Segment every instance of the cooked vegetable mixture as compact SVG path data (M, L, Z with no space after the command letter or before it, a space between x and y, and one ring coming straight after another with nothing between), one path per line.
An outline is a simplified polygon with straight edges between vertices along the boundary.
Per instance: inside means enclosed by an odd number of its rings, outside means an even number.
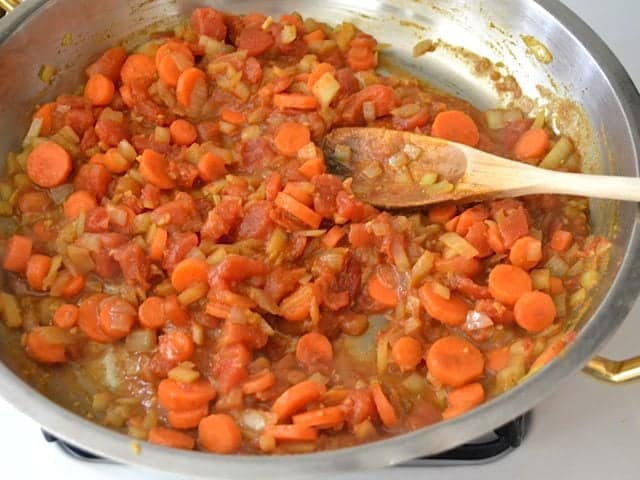
M590 235L586 200L551 195L501 200L469 206L441 205L419 213L383 212L358 200L350 190L350 180L329 173L319 146L325 133L338 126L375 126L426 133L545 167L579 172L582 163L569 138L555 135L542 114L530 119L517 109L480 112L463 101L439 92L410 77L389 76L377 71L379 47L375 39L346 22L333 28L293 13L276 19L259 14L238 16L200 7L174 31L156 34L133 52L114 46L86 68L87 82L77 90L38 107L20 153L8 157L8 176L0 185L1 251L4 279L0 302L7 327L21 329L23 349L51 375L72 372L76 381L70 388L91 394L91 408L84 414L100 423L160 445L220 453L295 453L337 448L388 437L458 416L513 386L558 355L574 336L571 317L585 302L606 260L609 242ZM402 166L411 175L411 152L404 152ZM412 180L435 186L440 180L434 176Z

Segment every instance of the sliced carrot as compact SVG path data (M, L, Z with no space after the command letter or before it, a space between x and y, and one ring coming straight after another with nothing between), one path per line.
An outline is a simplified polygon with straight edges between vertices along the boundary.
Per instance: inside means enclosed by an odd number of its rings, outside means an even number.
M171 275L171 283L176 290L180 292L197 283L203 283L208 284L209 265L206 261L194 258L186 258L176 265Z
M398 301L397 286L393 284L390 284L390 279L376 272L369 279L367 285L367 292L371 298L386 308L394 308Z
M376 384L371 385L370 389L376 408L384 426L388 428L393 428L398 424L399 420L397 415L395 409L383 391L380 384L376 383Z
M63 207L64 216L68 220L74 220L82 213L87 214L98 206L95 196L86 190L77 190L70 195L65 201Z
M346 230L342 227L338 225L334 225L322 238L322 242L325 247L329 248L333 248L337 246L342 238L346 235Z
M241 432L233 418L225 414L213 414L202 419L198 427L198 442L203 449L210 452L221 454L233 453L239 449L242 441Z
M539 160L548 152L550 145L548 132L541 128L531 128L522 134L514 146L514 156L519 160L528 163L537 164Z
M326 172L326 167L323 154L316 146L317 155L314 157L307 160L301 165L298 168L298 172L302 174L305 177L310 180L317 176L322 174Z
M426 359L428 371L440 382L454 388L462 386L481 377L484 369L484 356L471 342L455 336L447 336L439 339L430 347L427 353Z
M559 294L565 291L564 286L562 279L557 277L551 276L550 279L550 285L549 290L552 295L553 295Z
M186 326L189 322L190 317L188 313L178 300L176 295L172 295L165 297L163 307L165 322L169 322L176 326Z
M571 232L563 230L556 230L552 236L550 243L550 247L557 251L566 251L570 247L573 240L573 236Z
M216 392L209 381L202 378L191 383L183 383L169 379L165 379L160 382L158 386L158 401L161 406L168 410L179 411L188 411L193 410L207 404L216 397Z
M111 172L116 174L120 174L126 172L130 167L131 162L124 157L116 148L109 148L101 158L101 163ZM93 163L95 158L98 154L93 156L90 162Z
M121 79L124 84L132 84L138 82L143 84L150 85L156 75L156 68L154 60L149 56L141 54L133 54L128 56L124 63L120 72Z
M290 295L283 299L280 305L280 313L287 321L294 322L301 322L308 318L310 314L311 305L315 296L312 284L308 284L300 287Z
M227 305L217 302L208 302L205 308L205 312L209 315L215 318L222 319L227 319L229 316L231 311L231 307Z
M82 300L79 305L78 318L77 323L81 331L87 335L91 340L102 343L109 343L114 340L101 330L99 323L98 307L103 299L107 298L107 295L101 294L94 294Z
M127 57L127 52L123 47L119 46L107 50L93 63L86 68L85 73L89 77L95 74L101 74L106 76L115 82L119 79L121 69Z
M431 284L427 283L420 288L419 293L419 297L422 305L429 315L445 325L452 326L460 325L465 322L467 314L470 308L467 305L457 294L451 293L449 299L445 298L437 293Z
M38 362L48 364L53 364L64 363L66 360L65 346L61 344L56 344L48 342L40 329L44 327L37 327L26 334L26 341L25 348L27 353Z
M115 91L115 86L113 81L104 75L100 74L94 74L89 77L84 90L84 97L94 106L106 106L110 104L113 98Z
M148 434L147 440L151 443L167 447L180 449L191 450L195 447L195 440L190 436L185 433L162 427L152 427Z
M201 178L207 182L211 182L224 176L227 172L224 159L210 152L207 152L199 159L197 167Z
M332 406L309 411L295 415L292 418L294 424L299 425L303 425L320 429L325 428L329 428L340 425L344 422L345 416L345 409L341 406Z
M276 380L275 376L273 372L267 369L266 369L261 372L248 378L244 383L242 387L243 394L249 395L265 391L272 387L275 384Z
M149 248L149 258L154 261L158 262L163 259L164 254L167 244L168 237L168 233L166 229L159 227L157 227L153 235Z
M326 35L322 29L319 28L307 34L302 37L304 42L308 44L313 43L311 42L321 41L326 39Z
M220 114L223 121L239 126L243 124L245 120L244 113L228 109L223 109Z
M317 332L310 332L301 336L298 341L296 347L296 357L299 362L307 366L313 366L319 364L329 365L333 358L333 348L331 343L325 335Z
M311 441L316 440L318 436L318 432L316 428L306 425L296 424L294 425L268 425L264 430L264 434L269 436L276 440L283 441Z
M289 182L284 186L283 192L289 195L298 201L309 207L313 206L313 185L308 182Z
M12 235L7 242L5 254L3 261L3 268L6 270L17 273L21 273L25 271L27 267L29 259L31 255L33 243L32 239L28 237L20 235Z
M182 119L176 119L171 123L169 127L171 138L174 144L184 146L188 146L195 142L197 138L197 131L195 126L189 121Z
M532 280L528 273L520 267L504 264L499 264L494 267L489 275L488 282L489 292L496 300L507 305L514 305L519 298L526 293L532 291Z
M483 403L485 399L485 394L483 386L479 383L473 383L456 389L449 392L447 398L448 406L442 413L443 419L448 419L462 414Z
M487 239L489 247L496 253L501 254L505 252L506 250L499 228L496 222L490 221L486 221L485 223L487 226Z
M436 271L443 273L455 273L463 276L472 278L478 276L482 271L482 263L476 258L465 258L461 256L457 256L445 259L441 257L436 258L434 266Z
M529 270L535 267L542 259L542 242L535 238L528 236L524 236L515 241L510 250L509 259L512 264L525 270Z
M486 368L494 373L496 373L500 371L507 367L510 357L510 352L508 347L503 347L490 350L486 353Z
M315 96L295 93L282 93L274 95L273 100L274 106L281 110L287 109L308 110L316 110L319 106L318 100Z
M43 188L52 188L63 184L68 178L72 169L72 161L71 157L67 151L56 143L51 141L45 141L35 147L27 157L27 174L32 181L37 185Z
M410 371L415 369L422 360L423 354L423 348L421 343L416 339L410 336L403 336L394 342L392 346L391 353L393 361L397 364L401 371Z
M168 410L167 413L167 419L170 426L177 429L185 429L196 428L204 417L208 415L209 411L209 406L206 404L191 410L180 411Z
M57 326L64 329L69 329L76 325L79 315L79 310L77 306L72 304L63 304L58 308L54 314L53 319L53 323Z
M285 420L295 413L299 411L307 405L321 397L327 391L323 385L312 380L306 380L292 386L281 394L273 403L271 409L278 417L279 421Z
M43 290L43 282L49 271L51 264L51 257L39 254L32 254L28 261L25 274L28 283L31 288L35 290Z
M313 210L285 193L281 192L277 194L274 204L283 209L307 225L314 229L319 227L322 220L322 217Z
M102 331L111 338L117 339L124 338L132 329L137 319L137 312L134 306L125 300L115 296L110 296L101 301L98 308L99 314L99 325Z
M559 338L548 344L545 349L534 361L530 367L529 372L534 372L545 366L549 363L563 351L567 344L566 340L562 338Z
M188 68L180 74L176 88L176 98L181 105L187 108L191 108L197 105L197 102L204 101L204 99L195 98L204 93L205 97L207 92L206 77L204 72L197 68Z
M145 149L140 158L140 171L146 181L162 189L171 189L175 187L175 183L168 175L169 164L165 157L161 154L149 149Z
M160 79L168 85L172 87L176 87L179 78L182 72L189 68L193 67L195 62L193 54L186 44L174 41L169 41L158 48L155 57L155 63Z
M39 118L42 122L40 130L40 136L47 136L52 133L53 119L53 114L56 109L57 105L55 102L50 102L43 105L34 113L33 118Z
M176 364L191 359L195 351L195 345L191 336L183 331L181 330L174 330L160 335L158 342L158 354L170 362Z
M309 127L298 123L288 122L280 125L274 138L274 144L281 154L287 156L295 156L300 149L311 142L311 135Z
M164 311L164 299L157 296L152 296L145 299L138 309L138 316L140 324L145 328L152 329L156 329L161 327L165 324Z
M455 142L465 144L473 147L477 146L480 138L478 128L473 120L470 116L463 112L455 110L450 110L439 113L435 118L432 127L431 134L435 137L441 138Z
M430 208L428 212L428 217L431 222L444 224L450 220L454 217L457 211L457 207L453 204L448 204L444 205L441 205Z
M81 275L74 275L69 272L66 271L59 273L54 283L51 288L52 296L57 284L62 286L59 290L59 296L66 298L72 298L80 294L83 290L86 283L85 278Z
M524 293L517 301L514 307L514 313L516 322L519 326L532 333L537 333L543 331L552 324L556 316L556 309L553 300L549 294L538 291Z

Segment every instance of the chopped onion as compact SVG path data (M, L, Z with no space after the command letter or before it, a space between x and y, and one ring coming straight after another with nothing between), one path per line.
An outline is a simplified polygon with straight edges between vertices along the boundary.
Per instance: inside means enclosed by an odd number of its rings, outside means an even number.
M192 383L200 377L200 373L192 367L194 366L188 362L184 362L173 368L168 372L168 377L173 380L181 383L186 384Z
M299 231L298 234L299 234L306 237L315 238L319 237L325 234L328 231L325 229L316 229L314 230L307 230Z
M391 226L385 222L381 222L373 221L368 225L370 225L371 231L374 235L379 237L386 236L392 233L391 230Z
M469 242L458 234L454 232L447 232L441 235L440 240L444 245L448 247L454 251L458 254L466 259L470 259L478 255L479 253L476 248L472 246Z
M504 111L499 109L492 109L494 110L489 110L485 113L487 121L487 124L490 129L499 129L505 126L506 122L504 118Z
M563 277L567 272L569 268L565 261L557 255L553 255L546 263L545 267L550 270L551 274L558 277Z
M68 183L51 189L49 191L50 196L55 204L59 205L63 204L67 197L74 191L74 187L72 183Z
M56 279L59 269L62 265L62 260L63 260L61 255L57 255L52 258L49 270L42 283L43 290L46 290L50 288Z
M92 410L95 412L103 412L107 410L113 399L113 395L109 392L101 392L94 394L92 404Z
M88 249L71 244L67 246L67 255L72 263L75 271L80 274L86 274L95 269L95 264Z
M331 72L326 72L320 77L312 87L312 91L318 100L321 106L325 108L329 106L341 88L339 83ZM375 117L375 110L374 115Z
M220 120L222 121L219 121L219 127L221 132L228 135L229 134L233 133L236 129L236 125L234 125L228 122L224 121Z
M149 352L155 349L157 341L155 330L145 329L139 329L133 331L128 334L125 340L125 348L130 352Z
M416 43L413 48L412 55L415 58L424 55L424 54L435 50L436 44L430 39L425 39Z
M446 299L450 299L451 294L450 289L438 282L432 282L431 286L435 294L439 295L441 297Z
M402 385L413 394L418 394L423 392L427 389L428 385L426 380L423 375L417 373L413 373L402 381Z
M366 122L373 122L376 118L376 112L375 105L373 102L365 101L362 106L363 110L363 115Z
M133 146L125 139L124 139L119 142L117 149L121 156L129 162L133 162L137 157L137 153Z
M114 110L108 107L106 107L101 113L99 117L99 121L112 121L117 123L121 123L124 119L124 115L122 112Z
M192 336L193 340L196 345L200 346L204 345L205 337L204 327L201 325L197 323L192 323Z
M408 272L410 269L410 265L408 257L402 241L399 239L403 237L394 236L391 245L391 253L395 264L400 272Z
M186 306L194 303L202 298L207 294L209 287L206 283L196 283L186 289L178 295L178 299L181 304Z
M377 370L378 374L382 374L386 372L387 368L389 352L389 343L388 332L381 335L378 340L376 346L376 360Z
M594 287L598 284L599 279L599 275L597 271L593 270L587 270L581 275L580 279L580 283L582 287L588 290L592 289Z
M266 30L265 31L269 29L273 22L273 20L272 16L268 16L261 26L262 30Z
M404 166L407 165L409 159L408 158L406 154L402 151L399 152L391 156L387 159L387 161L390 166L394 168L399 168Z
M164 127L156 126L154 132L154 139L157 143L164 144L169 144L171 139L170 135L170 131L168 128Z
M415 287L420 284L429 273L433 266L435 257L433 253L429 250L425 250L424 252L414 265L411 271L410 280L410 286Z
M547 269L535 269L530 272L531 278L532 278L533 288L537 290L549 290L550 286L550 271Z
M523 118L523 114L521 110L517 109L508 109L510 110L505 110L503 115L506 123L509 123L522 120Z
M403 148L403 152L408 156L410 160L414 160L418 159L422 152L421 148L409 143L407 143Z
M571 308L575 308L583 304L586 300L586 295L587 293L585 288L581 288L571 294L568 300L569 305Z
M454 188L453 184L445 180L436 183L428 187L429 194L440 194L447 193L451 192Z
M391 111L392 115L403 118L407 118L413 116L419 112L421 107L418 103L409 103L396 108Z
M111 204L107 204L106 208L110 221L117 225L122 227L126 225L128 220L128 216L126 211Z
M276 420L274 413L251 409L245 409L239 416L239 423L244 427L250 430L257 431L262 431L268 424L275 424Z
M312 141L299 149L297 153L298 158L305 160L312 159L316 158L318 154L316 145Z
M241 139L244 143L250 140L256 139L260 137L261 133L260 127L256 125L251 125L244 128L241 133Z
M23 146L27 146L32 140L40 135L41 130L43 122L42 118L37 117L33 118L28 131L22 143Z
M464 330L471 331L487 328L493 326L494 324L490 317L484 313L473 310L470 310L467 314L465 324L464 322L463 328Z
M573 264L569 270L567 270L566 275L570 277L578 275L582 273L584 269L584 262L581 258Z
M380 165L377 161L372 161L362 170L362 174L367 177L367 178L372 179L377 177L383 173L383 171Z
M552 169L558 168L562 163L574 150L574 146L571 140L567 137L562 136L544 158L539 166L543 168Z
M552 299L553 299L556 310L557 317L562 317L566 316L567 312L566 305L566 293L562 292L563 293L553 295Z
M438 174L435 172L428 172L424 174L423 175L420 180L420 185L424 187L428 187L435 184L437 182Z
M351 161L352 153L351 149L348 145L340 144L335 147L334 152L334 156L338 162L347 163Z
M0 311L8 328L18 328L22 326L23 320L19 305L15 296L12 295L5 292L0 292Z

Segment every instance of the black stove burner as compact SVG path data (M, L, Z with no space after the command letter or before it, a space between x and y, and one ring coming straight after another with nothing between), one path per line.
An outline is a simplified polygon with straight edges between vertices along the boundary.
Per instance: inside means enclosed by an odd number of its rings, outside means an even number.
M418 458L401 465L410 467L433 466L466 465L485 463L499 459L519 447L526 435L529 427L531 414L527 413L475 441L434 456ZM53 435L43 430L44 439L48 442L54 442L68 455L79 460L98 463L113 463L113 462L79 448L59 439Z

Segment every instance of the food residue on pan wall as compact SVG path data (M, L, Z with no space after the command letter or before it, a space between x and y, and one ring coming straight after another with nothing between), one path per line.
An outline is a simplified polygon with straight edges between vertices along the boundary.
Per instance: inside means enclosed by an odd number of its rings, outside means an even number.
M65 47L69 46L73 44L73 37L71 33L67 33L63 35L61 42L61 47Z
M544 64L548 64L552 62L553 56L549 49L541 42L532 35L520 35L523 41L527 47L527 53L531 55L535 58L540 62Z

